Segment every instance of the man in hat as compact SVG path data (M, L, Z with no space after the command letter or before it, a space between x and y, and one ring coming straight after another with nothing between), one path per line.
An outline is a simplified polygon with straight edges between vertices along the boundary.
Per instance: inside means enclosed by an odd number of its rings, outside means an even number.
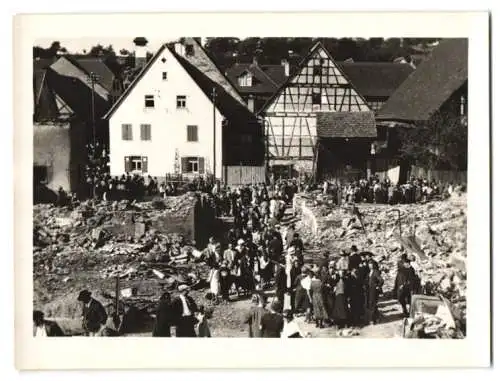
M44 313L36 309L33 313L33 333L34 337L59 337L64 335L61 329L57 323L53 321L49 321L44 319Z
M405 258L401 260L401 267L399 267L395 281L395 285L394 292L395 296L401 305L404 317L408 317L409 315L407 307L411 302L411 296L419 282L414 270L410 263L409 258Z
M197 322L195 315L198 309L193 299L189 294L190 288L186 285L180 285L178 289L180 293L174 300L172 303L172 310L175 317L176 329L176 337L196 337L195 326Z
M293 233L293 238L289 245L290 247L294 247L296 251L296 255L299 261L300 265L304 265L304 253L303 255L304 249L304 245L302 240L299 235L299 233Z
M107 321L107 314L105 309L101 303L95 299L91 297L91 292L84 290L79 293L77 300L83 304L82 312L82 325L86 336L96 336L99 332L102 327Z
M358 268L361 262L361 257L358 251L357 246L353 245L352 245L350 250L349 261L349 270L356 269Z

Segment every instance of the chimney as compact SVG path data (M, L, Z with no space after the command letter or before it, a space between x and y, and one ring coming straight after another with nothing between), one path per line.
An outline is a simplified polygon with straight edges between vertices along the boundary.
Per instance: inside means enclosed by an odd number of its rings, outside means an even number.
M147 52L147 47L146 47L148 42L146 38L142 37L136 37L133 41L135 45L135 67L138 68L145 66L146 62Z
M255 104L254 96L252 95L250 95L247 102L248 109L253 113L255 108L254 102Z
M287 59L282 59L281 61L281 65L282 65L284 69L284 73L287 78L290 74L290 67L289 63Z

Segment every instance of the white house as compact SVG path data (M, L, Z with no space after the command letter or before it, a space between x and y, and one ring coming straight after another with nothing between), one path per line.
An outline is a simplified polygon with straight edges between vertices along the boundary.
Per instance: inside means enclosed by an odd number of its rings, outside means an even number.
M110 110L105 117L109 122L110 170L112 176L119 176L127 172L164 178L167 174L181 174L185 176L209 175L215 172L216 177L228 183L249 182L243 173L251 175L253 181L263 181L264 159L262 128L239 94L195 39L186 37L182 43L164 44L138 75Z

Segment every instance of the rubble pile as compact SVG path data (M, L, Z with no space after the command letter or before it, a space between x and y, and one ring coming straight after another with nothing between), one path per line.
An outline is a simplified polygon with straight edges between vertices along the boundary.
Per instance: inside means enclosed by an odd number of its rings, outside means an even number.
M341 249L348 249L355 244L361 251L371 251L378 262L385 281L384 288L385 293L391 293L394 285L397 262L404 251L413 259L413 265L427 290L441 294L451 300L459 315L465 320L467 215L466 210L466 194L455 194L446 200L423 203L393 205L363 204L336 206L328 197L317 192L310 194L298 194L295 201L299 214L304 211L307 216L313 213L317 229L316 234L311 227L310 217L301 219L298 226L305 241L328 250L334 255L339 255Z
M35 289L37 284L42 288L63 287L67 292L77 278L99 279L104 280L119 277L123 283L151 279L161 283L162 288L172 289L181 284L200 285L202 264L196 264L196 257L199 253L194 246L194 242L187 240L182 234L168 231L173 227L165 222L173 218L183 223L183 219L192 215L198 198L193 192L180 196L140 203L127 201L103 202L95 204L90 201L81 203L72 209L57 207L50 205L35 205L33 220L33 258Z

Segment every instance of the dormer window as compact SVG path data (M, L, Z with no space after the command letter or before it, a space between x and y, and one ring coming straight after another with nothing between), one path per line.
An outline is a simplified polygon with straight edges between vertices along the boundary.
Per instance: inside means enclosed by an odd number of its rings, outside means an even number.
M188 56L194 56L194 46L191 44L186 44L185 47L185 55Z
M251 74L250 73L246 73L242 75L241 75L238 80L240 88L241 87L251 87L253 84L253 78Z

